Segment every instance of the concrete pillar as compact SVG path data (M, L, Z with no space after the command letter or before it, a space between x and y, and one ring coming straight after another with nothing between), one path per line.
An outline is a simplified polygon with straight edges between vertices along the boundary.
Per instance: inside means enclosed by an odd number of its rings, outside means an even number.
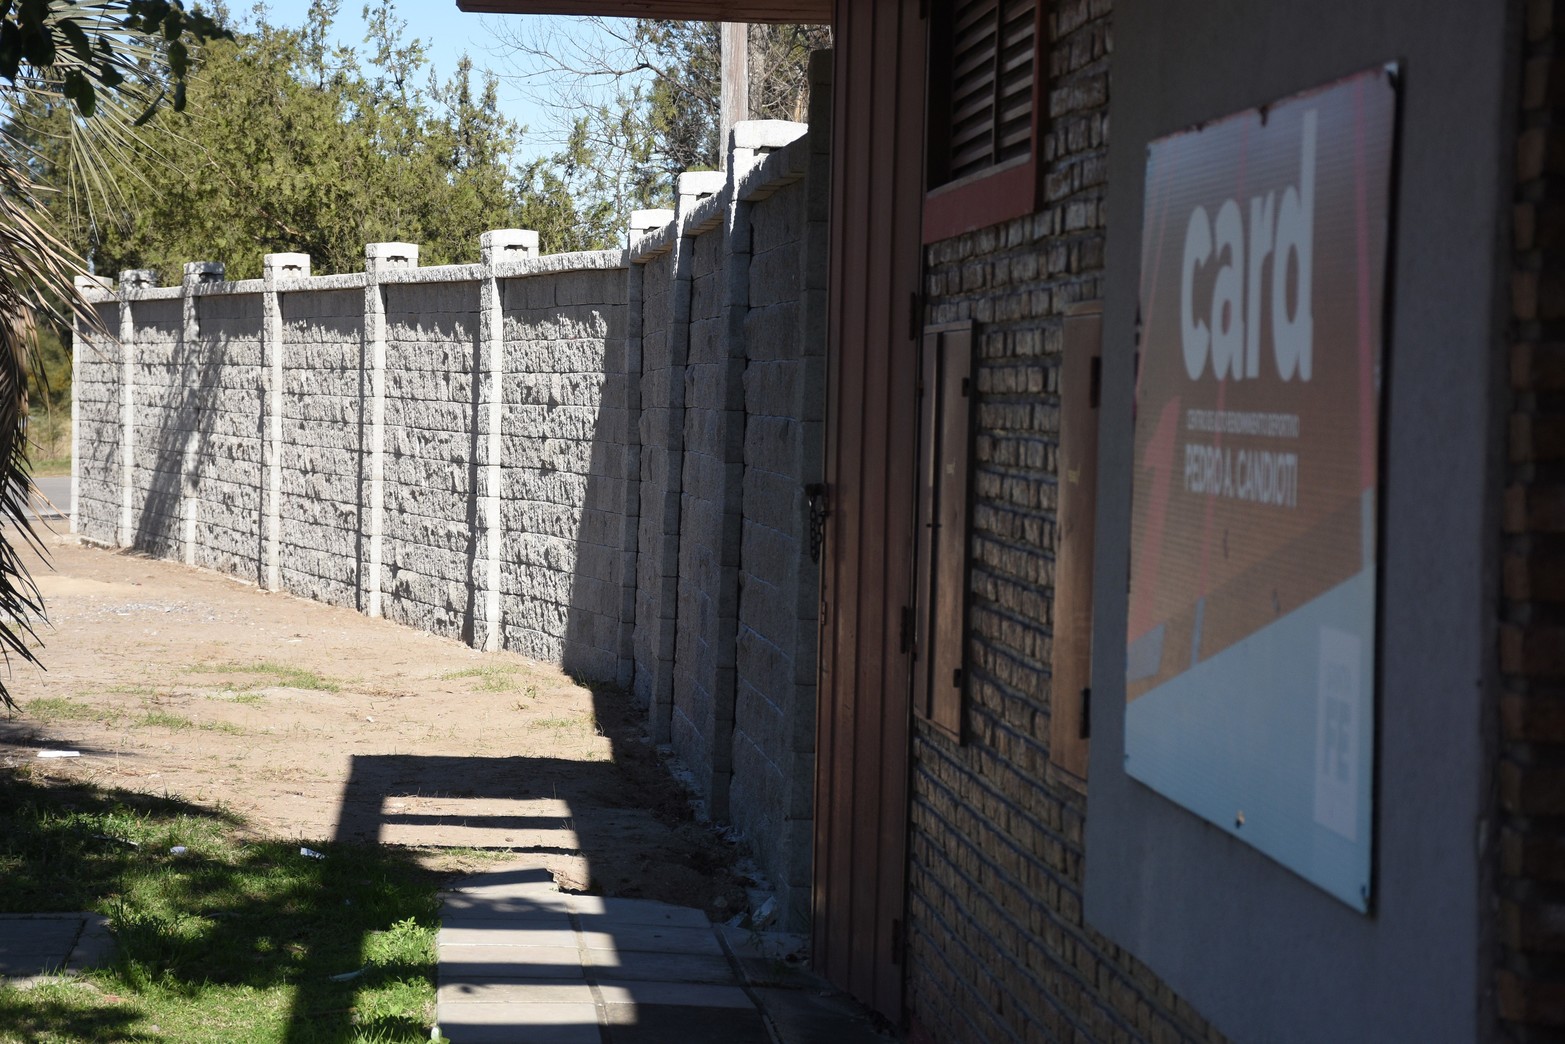
M369 374L369 427L368 450L370 460L366 534L367 562L364 566L364 605L367 616L382 616L385 442L386 344L385 299L382 280L388 272L417 268L419 248L415 243L370 243L366 247L366 273L363 333L364 355Z
M502 262L539 256L539 232L520 228L485 231L480 238L482 276L480 284L480 349L474 361L479 382L481 437L477 442L479 487L474 493L479 499L479 575L474 579L481 589L483 610L481 637L475 630L474 644L486 651L498 651L503 645L501 594L504 530L501 513L502 487L504 380L504 316L496 266Z
M76 315L73 322L74 340L72 347L71 455L72 465L70 498L71 502L69 533L79 532L80 476L80 447L81 421L79 404L80 374L80 363L85 341L90 334L90 328L82 316ZM73 281L79 296L85 296L86 291L113 292L113 281L105 277L84 275L75 277Z
M132 301L139 292L156 286L157 271L149 269L122 271L119 282L119 322L118 337L121 348L122 369L121 382L121 507L117 539L119 547L130 547L134 542L133 493L135 449L135 330Z
M267 591L281 590L280 561L282 478L282 407L284 388L284 333L278 282L308 277L311 271L310 255L303 253L270 253L263 256L262 380L264 403L264 448L265 486L263 491L264 545L260 581Z

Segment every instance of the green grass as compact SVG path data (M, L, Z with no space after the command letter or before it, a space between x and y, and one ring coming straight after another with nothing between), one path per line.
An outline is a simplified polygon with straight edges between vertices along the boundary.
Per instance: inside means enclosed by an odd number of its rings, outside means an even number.
M594 716L590 715L585 716L540 719L532 723L535 727L558 730L572 730L593 731L597 728Z
M517 687L516 675L519 668L505 665L485 665L447 673L441 676L442 680L478 679L478 690L488 692L509 692ZM535 688L529 685L530 690Z
M133 725L165 728L174 731L180 731L191 728L194 724L189 718L166 712L153 710L146 713L134 721Z
M195 665L191 670L198 673L243 674L259 676L256 684L331 692L340 692L340 683L311 670L277 662L258 662L249 664L236 663Z
M121 716L117 710L104 708L62 697L45 697L31 700L22 704L22 711L28 717L42 723L61 721L101 721L111 723L119 720Z
M436 878L397 849L307 842L327 855L321 861L300 856L298 843L255 840L233 816L177 801L6 775L0 786L0 912L95 911L109 916L118 947L116 962L81 979L24 991L0 985L0 1042L176 1041L305 1044L321 1042L408 1042L428 1040L434 1000ZM351 981L333 982L331 976L364 969ZM185 845L185 855L170 854L174 845Z

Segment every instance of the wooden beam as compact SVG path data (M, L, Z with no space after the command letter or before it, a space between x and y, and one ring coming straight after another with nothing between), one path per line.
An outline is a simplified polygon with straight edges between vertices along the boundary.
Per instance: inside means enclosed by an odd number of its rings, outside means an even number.
M593 15L631 18L636 17L785 24L829 24L833 21L831 0L456 0L457 7L464 12L548 15Z
M720 137L719 144L719 167L726 169L730 146L730 135L734 125L749 118L748 22L726 22L721 23L720 51L721 61Z

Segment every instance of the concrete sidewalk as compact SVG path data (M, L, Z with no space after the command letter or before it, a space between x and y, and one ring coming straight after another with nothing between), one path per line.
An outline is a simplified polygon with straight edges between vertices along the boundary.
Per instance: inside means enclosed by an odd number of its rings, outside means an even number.
M0 915L0 979L11 985L25 987L63 974L68 975L106 962L113 953L113 942L106 919L98 914L78 913Z
M437 1027L454 1044L664 1044L885 1044L890 1038L877 1032L867 1012L799 967L797 937L758 934L711 924L701 911L646 900L605 898L559 892L549 872L532 868L496 871L470 879L446 893L439 936Z

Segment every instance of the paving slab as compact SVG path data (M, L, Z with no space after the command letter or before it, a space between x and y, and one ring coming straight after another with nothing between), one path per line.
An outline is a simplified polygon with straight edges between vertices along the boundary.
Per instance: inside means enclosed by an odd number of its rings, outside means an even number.
M443 978L438 989L437 1002L442 1005L465 1002L508 1003L595 1003L593 987L583 979L544 978L468 976L463 978L452 976Z
M441 927L436 942L442 946L504 946L574 948L577 944L577 934L571 930L568 920L563 926L554 927L551 922L536 923L523 920L488 919L481 921L463 921L456 925Z
M569 947L516 947L475 945L471 946L444 946L439 949L439 964L444 982L447 974L454 980L491 977L502 978L582 978L584 973L579 950Z
M454 1044L670 1044L881 1044L892 1039L879 1034L872 1016L807 972L807 939L778 933L741 932L708 922L702 911L650 901L561 893L548 872L524 868L486 874L463 883L445 895L439 936L437 1021L439 1030Z
M748 1010L727 1008L691 1007L672 1005L637 1005L605 1004L609 1041L618 1044L773 1044L760 1011L751 1006Z
M604 1004L676 1005L699 1008L714 1007L752 1009L756 1006L749 993L737 986L659 982L616 982L604 980L598 984L598 991Z
M441 1007L440 1031L455 1044L601 1044L602 1036L599 1026L599 1012L596 1004L527 1004L471 1002Z
M722 945L710 927L693 928L641 925L623 925L609 930L590 928L581 933L582 944L589 948L625 952L637 951L670 954L703 954L721 957L725 954Z
M680 953L668 954L587 950L585 954L587 963L594 973L605 978L640 981L738 984L739 978L726 957Z
M88 912L16 915L0 916L0 977L12 985L27 986L60 974L71 974L106 962L112 956L113 942L105 917Z

